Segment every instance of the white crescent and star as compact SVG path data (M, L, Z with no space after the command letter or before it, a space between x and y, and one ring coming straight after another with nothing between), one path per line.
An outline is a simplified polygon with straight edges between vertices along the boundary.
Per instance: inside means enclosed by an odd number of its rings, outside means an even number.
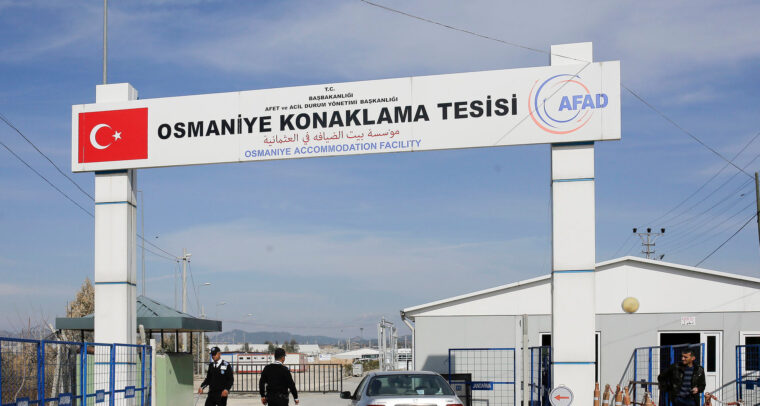
M102 128L107 128L111 129L110 125L104 124L98 124L91 130L90 137L90 142L93 147L97 149L102 150L108 148L113 142L106 145L105 146L98 143L96 137L98 131ZM121 132L115 132L112 136L114 139L114 141L122 139Z

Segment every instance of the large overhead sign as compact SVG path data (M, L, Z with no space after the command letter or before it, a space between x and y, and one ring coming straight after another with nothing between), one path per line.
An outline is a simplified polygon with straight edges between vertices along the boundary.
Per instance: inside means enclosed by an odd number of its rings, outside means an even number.
M72 168L74 172L347 155L547 143L612 140L620 139L620 62L607 62L354 82L108 103L76 105L72 109Z

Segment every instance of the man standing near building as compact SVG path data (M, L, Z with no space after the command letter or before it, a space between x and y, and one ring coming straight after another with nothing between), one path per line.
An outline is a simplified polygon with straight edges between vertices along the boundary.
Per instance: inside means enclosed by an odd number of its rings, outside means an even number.
M212 359L208 366L207 374L198 391L202 395L204 387L209 386L209 392L204 406L226 406L229 393L232 387L234 380L232 366L227 361L221 360L221 350L217 347L213 347L210 351Z
M674 406L699 406L700 402L700 395L704 390L706 385L704 369L695 363L696 358L693 349L687 348L682 351L681 356L681 362L672 364L658 376L659 387L661 391L667 393L670 403Z
M274 354L275 362L266 366L262 371L259 383L259 388L262 404L270 406L287 406L289 402L289 397L288 390L292 394L296 405L299 405L298 394L292 376L288 368L283 365L286 355L285 350L281 348L276 348Z

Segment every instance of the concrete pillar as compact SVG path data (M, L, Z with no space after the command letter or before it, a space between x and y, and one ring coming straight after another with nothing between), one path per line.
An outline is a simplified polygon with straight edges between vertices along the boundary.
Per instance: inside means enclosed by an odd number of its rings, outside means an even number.
M137 272L136 239L136 172L132 170L95 172L95 249L94 266L95 310L94 314L95 338L96 343L107 343L136 344L136 276ZM137 99L137 92L128 83L96 86L96 103L122 102ZM117 351L114 358L117 363L115 382L118 390L133 383L125 383L134 377L134 349L121 347ZM97 364L96 369L97 378L96 389L109 390L110 383L106 368L108 364ZM96 362L107 362L110 354L109 347L96 347ZM123 400L123 393L115 397L119 404L132 404L134 400Z
M553 144L551 148L552 183L552 230L553 234L552 255L552 370L554 387L565 385L574 392L574 404L588 405L592 403L595 378L595 195L594 168L594 142L579 143ZM575 44L556 45L551 47L551 65L579 64L579 61L555 56L560 55L592 62L592 43Z

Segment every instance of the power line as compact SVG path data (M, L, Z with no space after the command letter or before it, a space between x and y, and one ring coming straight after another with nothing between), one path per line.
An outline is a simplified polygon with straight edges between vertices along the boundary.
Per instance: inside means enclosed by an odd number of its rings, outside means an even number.
M664 119L682 132L687 135L721 159L727 162L744 174L754 179L754 177L748 173L717 151L710 146L706 144L696 136L681 126L663 112L659 110L624 84L620 83L621 87L626 90L641 102Z
M87 196L93 201L95 200L93 196L87 192L76 182L70 177L63 172L61 168L57 165L12 123L0 112L0 119L16 132L52 165L56 168L56 170L78 188L81 192ZM95 217L93 213L86 209L78 203L56 186L48 179L32 167L29 163L24 160L9 147L0 141L0 144L31 170L57 191L81 209L91 217ZM174 258L177 257L148 240L146 240L142 235L137 234L138 237L143 240L143 242Z
M531 51L549 55L553 55L581 62L591 62L571 57L554 54L541 49L535 48L512 42L507 41L459 28L422 17L401 11L366 0L360 0L366 4L415 19L435 25L470 35L496 42L524 49Z
M674 248L670 253L672 254L686 250L697 246L710 240L716 236L708 234L707 233L706 237L698 238ZM757 204L753 201L746 206L742 208L730 217L719 224L714 226L717 227L723 224L727 223L737 216L747 211L751 207Z
M665 213L659 217L649 222L650 224L657 222L661 220L674 211L680 207L696 195L703 189L712 181L720 175L724 170L731 165L727 163L709 179L705 182L690 195ZM759 136L760 138L760 131L755 136L750 139L737 154L733 157L732 161L736 160Z
M582 62L591 63L591 61L586 61L558 54L551 53L544 50L488 36L438 22L433 20L408 13L400 10L385 6L366 0L359 0L366 4L428 23L481 38L543 54L557 56ZM668 116L656 108L631 89L626 86L621 82L621 87L623 87L635 97L667 121L686 134L701 145L748 176L752 178L753 176L746 172L724 156L687 130L685 129Z
M143 245L141 245L137 247L140 248L142 248L146 250L148 252L158 257L168 260L172 261L176 261L176 258L169 257L162 254L156 252L150 249L149 249Z
M700 265L702 263L709 258L726 244L735 236L747 226L747 225L759 214L755 213L733 234L725 241L709 254L695 265L695 267Z
M17 133L52 165L53 165L60 174L66 178L78 189L84 194L94 201L94 197L84 190L81 186L65 173L61 169L57 164L56 164L44 153L27 137L13 124L0 112L0 119Z
M63 196L74 204L91 217L94 218L94 214L89 211L82 206L74 200L67 194L60 189L23 159L11 149L11 148L1 141L0 140L0 144L28 168L41 178L50 186Z
M633 234L629 234L628 238L625 240L615 252L613 255L613 259L615 257L617 257L618 253L623 249L631 238L633 238Z

